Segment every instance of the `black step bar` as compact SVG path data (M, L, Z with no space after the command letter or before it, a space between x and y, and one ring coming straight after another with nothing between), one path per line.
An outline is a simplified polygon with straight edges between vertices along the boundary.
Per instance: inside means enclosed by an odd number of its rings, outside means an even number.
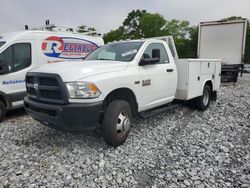
M151 117L158 114L172 110L177 108L182 105L180 104L174 104L170 103L172 104L165 105L161 107L157 107L157 108L141 112L137 115L140 115L138 116L144 119Z

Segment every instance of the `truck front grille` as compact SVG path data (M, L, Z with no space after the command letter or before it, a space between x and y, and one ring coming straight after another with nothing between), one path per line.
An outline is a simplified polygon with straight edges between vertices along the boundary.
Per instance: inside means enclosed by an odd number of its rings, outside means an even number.
M38 73L28 73L26 76L26 83L27 93L30 98L35 100L49 103L64 104L68 103L68 99L67 92L66 88L60 76L56 74Z

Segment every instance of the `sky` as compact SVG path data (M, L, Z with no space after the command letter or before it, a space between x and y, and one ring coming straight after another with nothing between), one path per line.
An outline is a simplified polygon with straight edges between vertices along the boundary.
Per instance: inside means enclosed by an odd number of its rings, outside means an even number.
M177 19L190 21L191 25L198 25L199 22L216 20L231 16L241 16L250 19L250 0L171 0L0 0L0 33L22 30L24 29L24 25L29 25L30 28L38 27L45 25L45 20L48 19L53 23L61 26L74 27L81 25L86 25L90 27L95 27L99 32L103 34L115 29L122 25L123 20L126 18L128 13L135 9L144 9L151 13L160 13L166 20Z

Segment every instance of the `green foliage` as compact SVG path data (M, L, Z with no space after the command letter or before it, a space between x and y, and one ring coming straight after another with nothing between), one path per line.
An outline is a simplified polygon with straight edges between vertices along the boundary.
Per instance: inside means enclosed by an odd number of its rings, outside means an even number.
M184 39L188 37L189 37L189 22L187 21L181 21L173 19L173 20L166 22L166 25L164 27L165 33L171 34L175 39Z
M192 27L187 28L189 37L185 38L181 38L176 40L177 42L176 46L178 53L179 57L182 58L197 58L197 54L198 36L198 27L196 26Z
M175 20L175 19L168 21L164 19L164 17L159 14L155 14L149 13L145 10L133 10L128 14L127 18L123 21L123 25L116 30L112 30L108 33L104 35L104 39L105 43L114 41L115 40L134 39L155 37L159 36L172 35L175 41L176 47L180 58L197 58L198 33L198 26L191 27L189 22L184 20L185 21ZM247 34L246 43L245 62L250 63L250 24L248 24L248 30ZM233 20L242 19L242 17L236 16L232 16L221 20L222 21L228 21Z
M112 41L116 41L125 39L124 34L123 28L121 27L115 30L112 30L108 33L103 36L104 42L107 43Z
M139 22L139 28L140 34L139 32L140 37L144 38L148 38L158 36L160 36L164 34L163 26L164 27L166 23L166 21L163 16L162 16L158 14L145 13L140 17Z
M129 13L126 19L124 20L123 25L119 31L124 31L123 37L127 39L132 39L145 38L157 36L161 35L163 26L166 24L166 21L163 16L162 16L158 14L147 13L146 10L133 10L133 11Z
M185 57L196 58L197 58L198 41L199 28L198 26L194 26L190 28L189 27L190 37L190 43L189 41L190 48L189 55Z
M193 28L189 26L189 21L170 20L170 21L165 20L163 16L159 14L155 14L149 13L145 10L133 10L128 14L127 18L123 21L123 25L116 30L112 30L108 33L104 35L104 39L105 43L117 40L147 38L168 35L172 35L174 38L179 56L182 57L196 57L197 43L195 46L194 42L197 41L198 33L197 28L195 29L195 33ZM195 37L194 39L189 37Z
M190 27L190 23L187 21L181 21L173 19L174 20L168 21L167 21L165 26L164 27L164 31L165 35L172 35L175 41L176 46L178 54L180 58L185 58L189 57L190 58L194 58L196 57L197 45L194 45L194 41L198 41L198 28L196 27Z
M129 13L126 19L124 20L122 28L123 28L124 34L125 37L131 39L137 39L141 37L142 32L139 26L141 17L146 13L146 10L133 10L133 11Z

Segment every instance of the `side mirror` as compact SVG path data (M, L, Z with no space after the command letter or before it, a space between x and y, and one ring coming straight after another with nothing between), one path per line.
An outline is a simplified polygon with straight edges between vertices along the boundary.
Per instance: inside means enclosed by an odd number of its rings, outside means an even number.
M4 62L1 60L0 61L0 75L5 74L9 72L8 64Z
M139 63L139 66L151 65L156 64L160 61L159 57L154 57L156 58L146 58L146 59L144 58L143 57Z

